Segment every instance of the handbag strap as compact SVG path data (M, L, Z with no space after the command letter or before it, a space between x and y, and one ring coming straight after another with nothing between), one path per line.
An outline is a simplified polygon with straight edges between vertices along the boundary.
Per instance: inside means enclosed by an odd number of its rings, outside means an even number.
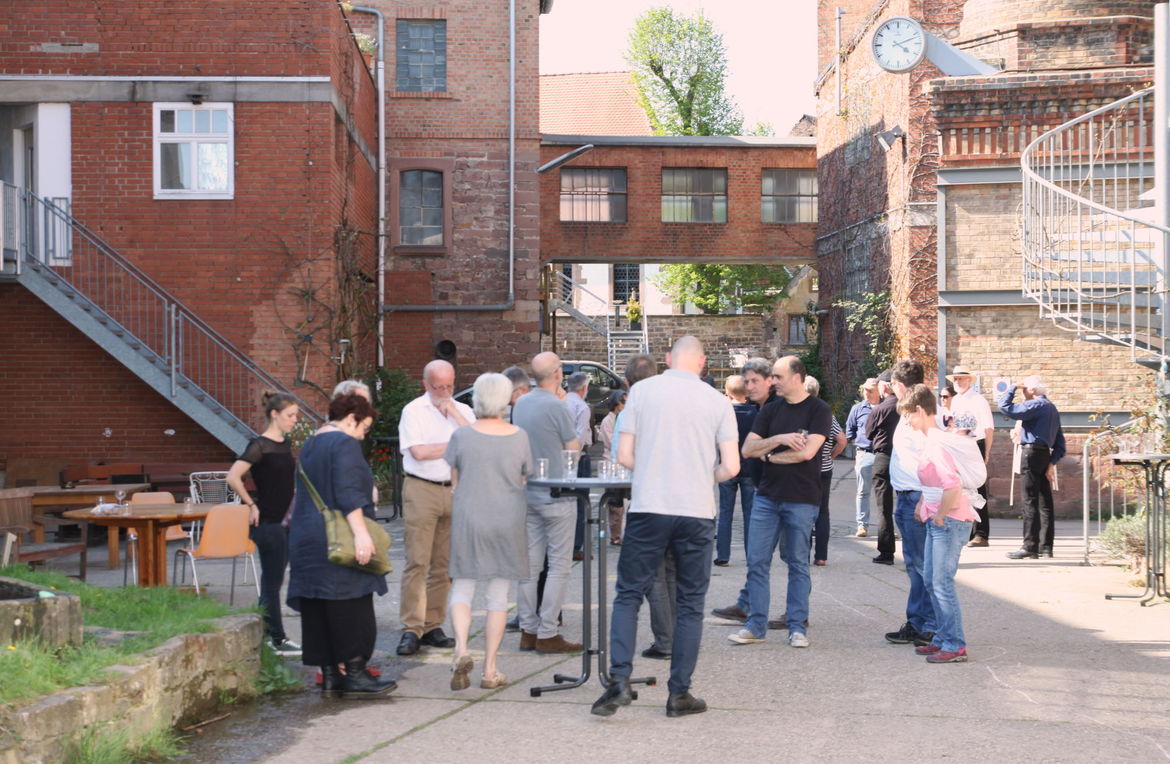
M324 514L328 509L311 481L304 470L302 464L298 461L298 471L300 476L306 487L313 502L319 511Z

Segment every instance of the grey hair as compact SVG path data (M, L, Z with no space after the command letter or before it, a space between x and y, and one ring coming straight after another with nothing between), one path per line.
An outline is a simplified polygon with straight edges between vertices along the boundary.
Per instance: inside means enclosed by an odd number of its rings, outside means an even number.
M584 388L588 383L590 378L588 374L584 372L576 372L569 376L566 381L567 389L570 391L575 392Z
M809 375L804 378L804 390L810 395L815 396L819 396L820 390L820 382L814 377Z
M1042 395L1047 395L1047 387L1040 375L1030 375L1022 380L1022 386L1032 390L1037 394Z
M772 363L762 357L754 357L747 360L741 368L740 373L745 374L749 371L753 372L765 379L770 378L773 374L773 370Z
M348 379L341 382L336 385L332 392L332 398L337 398L344 395L355 393L363 394L367 399L371 398L369 386L361 381L352 379Z
M532 385L530 377L523 369L518 366L510 366L501 373L512 382L514 391L524 388L530 389Z
M513 382L504 374L488 372L480 375L476 380L473 386L473 410L477 418L490 418L502 416L510 403L513 391Z

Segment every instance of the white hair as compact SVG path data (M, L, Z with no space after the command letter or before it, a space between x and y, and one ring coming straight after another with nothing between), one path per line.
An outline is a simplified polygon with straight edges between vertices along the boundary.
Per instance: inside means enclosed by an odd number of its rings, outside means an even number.
M473 386L473 410L477 418L501 417L510 403L513 392L513 383L505 375L498 373L484 373L477 378Z
M804 384L804 389L809 395L818 396L820 392L820 382L814 377L810 375L805 377Z
M567 390L574 392L581 390L586 387L590 379L589 375L584 372L576 372L569 376L566 381Z
M1022 380L1022 387L1033 390L1035 394L1043 395L1047 395L1047 387L1040 375L1030 375Z
M333 390L332 394L332 398L336 398L345 395L357 392L364 393L364 397L370 400L370 390L369 386L362 382L357 380L349 379L338 383Z

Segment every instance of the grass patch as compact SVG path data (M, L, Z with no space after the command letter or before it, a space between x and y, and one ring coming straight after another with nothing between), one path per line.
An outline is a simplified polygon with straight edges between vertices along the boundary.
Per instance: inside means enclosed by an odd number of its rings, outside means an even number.
M70 747L66 760L71 764L129 764L140 762L169 761L184 753L184 748L180 739L174 732L164 727L158 727L143 735L134 738L127 730L110 725L101 725L88 728Z
M82 605L84 622L88 625L141 633L114 646L97 645L89 636L80 647L67 646L51 648L34 641L0 646L0 704L36 697L70 687L99 683L105 667L130 660L133 656L181 634L210 632L215 629L209 621L235 611L208 598L192 596L167 587L109 589L88 585L54 572L33 570L22 564L0 569L0 576L15 578L79 596Z

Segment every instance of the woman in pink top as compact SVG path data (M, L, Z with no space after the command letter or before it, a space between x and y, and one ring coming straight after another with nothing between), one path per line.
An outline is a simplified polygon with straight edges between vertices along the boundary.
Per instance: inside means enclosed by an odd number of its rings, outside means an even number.
M916 652L932 663L964 662L968 660L959 603L955 587L955 577L961 552L970 537L972 523L978 516L961 484L957 464L948 447L947 439L964 437L938 429L936 422L937 407L933 391L919 383L898 404L899 413L913 428L926 435L926 444L921 453L917 475L924 487L922 500L917 511L917 518L928 525L924 557L924 584L930 592L936 620L936 628L931 644L916 648Z

